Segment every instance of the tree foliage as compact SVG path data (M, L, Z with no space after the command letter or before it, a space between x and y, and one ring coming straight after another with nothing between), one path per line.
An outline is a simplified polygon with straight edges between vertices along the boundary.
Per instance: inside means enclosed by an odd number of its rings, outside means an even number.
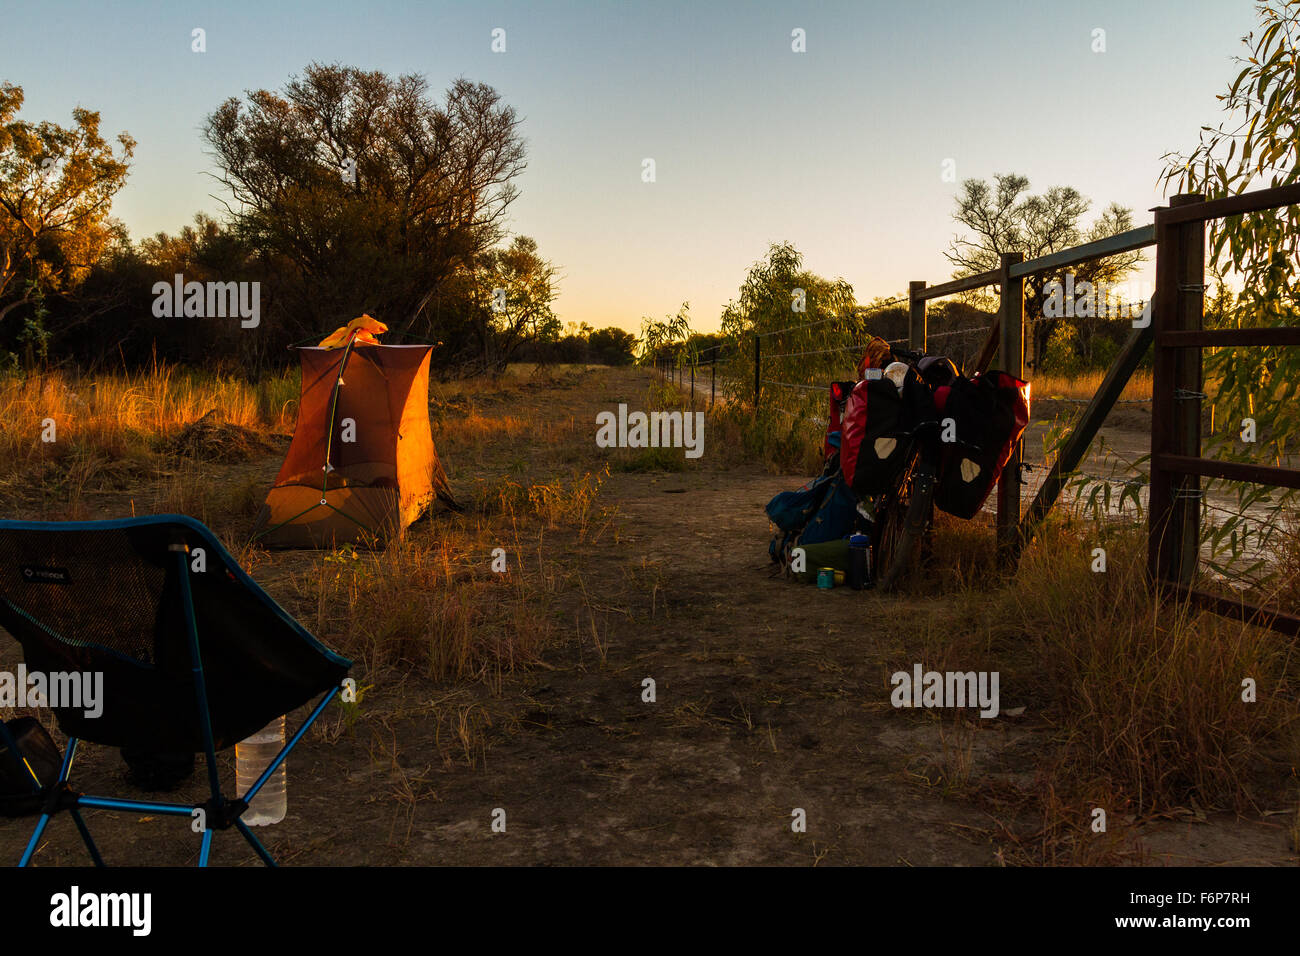
M753 264L741 285L738 298L727 304L722 317L722 332L730 346L731 357L724 378L733 400L752 402L755 340L759 340L762 353L761 377L772 400L759 406L764 415L781 409L793 417L825 400L825 386L831 381L852 376L866 340L872 335L865 321L860 320L852 286L843 279L826 279L805 269L802 256L791 243L771 244L766 258Z
M316 330L363 311L381 317L394 328L430 328L425 306L444 282L461 270L472 270L505 233L503 214L518 192L512 182L525 166L518 117L492 87L459 78L436 103L422 75L389 76L381 72L314 63L277 94L262 89L224 102L207 120L205 132L240 230L262 254L275 257L296 280L284 289L305 329Z
M472 299L476 330L485 368L502 369L524 341L551 341L558 337L562 325L552 308L555 292L556 269L539 255L536 240L525 236L516 236L509 245L488 250L476 259L466 273L467 293Z
M1300 2L1287 0L1259 5L1260 27L1242 39L1249 55L1236 58L1242 69L1219 99L1226 115L1216 126L1202 126L1197 145L1188 154L1168 153L1163 182L1173 191L1215 198L1300 182L1300 47ZM1211 323L1224 327L1300 326L1300 305L1297 301L1297 268L1300 263L1300 205L1257 213L1209 221L1208 269L1240 291L1225 289L1208 313ZM1300 350L1280 348L1230 348L1210 350L1206 362L1207 378L1217 386L1215 403L1232 425L1249 416L1260 422L1264 448L1279 462L1300 440ZM1237 430L1231 427L1229 440L1221 450L1228 453Z
M658 321L643 316L641 331L639 338L640 348L638 359L641 364L648 366L665 360L675 366L691 360L690 344L692 337L689 312L689 303L684 302L675 315Z
M1092 203L1071 186L1053 186L1041 195L1029 194L1029 179L1016 173L995 174L993 183L978 179L965 180L956 201L955 220L969 230L969 237L955 236L945 254L955 268L954 277L962 277L999 269L1002 254L1019 252L1027 261L1133 229L1132 211L1112 202L1088 228L1081 223ZM1112 285L1125 281L1142 258L1136 251L1039 273L1025 278L1025 318L1029 330L1026 363L1037 370L1055 336L1059 342L1064 335L1081 354L1087 353L1086 342L1099 335L1108 321L1105 317L1044 318L1044 291L1050 282L1064 282L1066 273L1073 273L1075 284Z
M71 127L46 121L34 123L16 118L24 101L23 88L10 84L0 85L0 321L23 306L34 305L43 311L45 295L68 292L80 284L114 238L115 226L109 218L112 200L125 182L135 143L126 133L118 134L116 148L101 135L99 113L81 108L73 110Z

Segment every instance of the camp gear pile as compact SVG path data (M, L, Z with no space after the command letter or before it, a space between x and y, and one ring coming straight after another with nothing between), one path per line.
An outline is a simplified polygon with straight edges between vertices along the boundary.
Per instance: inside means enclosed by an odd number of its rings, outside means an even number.
M809 561L795 576L804 581L816 580L818 566L848 570L848 537L861 532L871 533L875 499L895 487L922 441L938 441L940 452L934 507L967 520L979 513L1027 426L1029 415L1029 384L1005 372L994 370L965 377L948 357L924 355L914 366L890 361L890 354L874 343L859 365L859 382L831 382L823 450L827 465L822 475L797 491L777 494L765 509L777 530L768 548L772 561L788 566L794 547L819 545L818 562Z
M788 564L793 548L828 543L837 544L823 559L824 563L848 571L847 537L869 527L865 517L858 509L858 503L835 463L838 459L833 454L827 468L821 476L796 491L780 493L769 502L765 511L777 529L769 545L769 555L775 563ZM843 541L843 549L837 546Z

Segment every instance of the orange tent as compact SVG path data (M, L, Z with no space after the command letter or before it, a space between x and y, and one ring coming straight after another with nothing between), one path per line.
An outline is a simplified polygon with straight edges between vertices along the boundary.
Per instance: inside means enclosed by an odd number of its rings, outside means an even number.
M378 546L401 534L437 497L456 507L433 443L428 414L428 380L431 346L423 345L350 344L343 349L300 348L302 380L297 422L289 450L259 516L256 537L269 547L326 548L348 543Z

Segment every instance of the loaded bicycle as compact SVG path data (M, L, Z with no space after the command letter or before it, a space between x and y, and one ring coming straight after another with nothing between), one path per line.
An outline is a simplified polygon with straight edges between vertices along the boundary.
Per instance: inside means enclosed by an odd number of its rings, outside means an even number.
M884 368L867 368L858 383L839 383L838 394L843 395L839 465L845 479L872 520L871 541L875 586L886 592L896 590L932 530L935 507L967 520L979 512L1028 421L1028 384L1006 373L992 370L966 379L949 359L909 349L890 348L891 362Z

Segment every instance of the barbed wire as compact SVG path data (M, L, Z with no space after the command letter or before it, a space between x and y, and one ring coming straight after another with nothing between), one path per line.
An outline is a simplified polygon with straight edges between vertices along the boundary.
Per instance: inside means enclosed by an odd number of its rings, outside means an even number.
M761 333L758 333L757 337L762 338L787 332L792 331L819 326L832 322L840 322L844 321L843 317L837 316L814 322L797 325Z
M760 379L761 383L784 387L816 391L829 391L829 385L816 386L810 385L780 382L772 380Z
M1285 504L1279 503L1271 507L1260 505L1247 505L1241 510L1235 510L1216 504L1209 499L1204 489L1200 489L1180 497L1198 499L1204 508L1237 518L1260 518L1260 512L1274 518L1286 508ZM1150 478L1144 475L1124 476L1117 475L1103 476L1076 469L1065 476L1067 480L1082 478L1092 482L1129 486L1150 487ZM1024 467L1050 470L1051 466L1045 463L1039 464L1023 463Z
M1119 475L1103 476L1077 469L1065 473L1062 477L1068 482L1079 478L1083 478L1098 482L1121 484L1138 484L1145 485L1149 484L1149 478L1139 475L1126 478ZM1021 461L1021 467L1030 470L1041 470L1049 473L1054 467L1054 462L1027 462Z
M794 411L778 406L769 406L770 411L782 414L788 416L797 420L802 419L821 425L826 425L826 419L809 413L808 411Z
M1127 477L1118 475L1102 476L1078 470L1066 473L1064 477L1068 480L1081 478L1100 483L1113 484L1120 484L1125 486L1136 485L1143 487L1149 486L1150 482L1148 477L1140 475ZM1050 470L1050 465L1033 466Z
M1050 396L1037 396L1035 400L1042 401L1051 401L1075 404L1089 404L1093 399L1084 399ZM1140 399L1119 399L1115 400L1114 404L1147 404L1152 402L1153 398L1142 398Z
M872 313L884 310L906 302L910 302L910 294L903 294L892 299L866 307L858 307L855 311L863 313Z
M868 307L855 309L852 316L848 319L844 316L835 316L813 322L800 324L765 332L757 333L758 339L786 332L810 328L833 322L843 322L849 320L859 320L866 316L909 300L909 296L904 295L891 300Z
M845 347L833 349L813 350L785 353L765 353L763 358L768 359L814 355L831 354L857 354L865 349L865 345L861 346Z
M1207 499L1202 499L1202 507L1233 517L1242 519L1251 518L1259 520L1262 514L1268 516L1269 520L1263 523L1270 527L1281 527L1275 519L1285 511L1287 507L1284 503L1280 502L1271 506L1259 505L1247 505L1241 510L1236 511L1215 504Z
M986 326L977 328L956 330L934 333L927 333L926 340L943 338L955 335L966 334L989 331L993 326Z

